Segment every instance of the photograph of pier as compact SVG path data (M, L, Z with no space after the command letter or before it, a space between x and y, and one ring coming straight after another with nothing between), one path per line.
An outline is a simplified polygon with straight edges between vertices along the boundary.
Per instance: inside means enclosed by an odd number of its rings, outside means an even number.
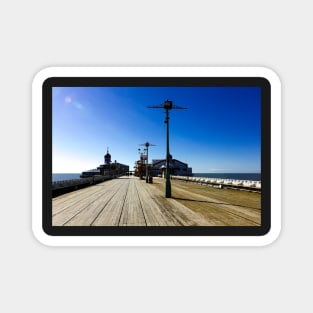
M261 226L262 207L261 168L261 88L257 86L187 87L52 87L52 226Z

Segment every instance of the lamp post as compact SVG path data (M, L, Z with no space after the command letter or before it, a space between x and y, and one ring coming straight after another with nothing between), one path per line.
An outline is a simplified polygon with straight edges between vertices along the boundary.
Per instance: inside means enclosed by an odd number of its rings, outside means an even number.
M170 199L171 195L171 190L170 173L169 162L170 162L169 141L169 110L176 109L186 109L188 108L180 107L175 105L174 106L172 101L168 100L166 100L163 105L149 106L147 107L150 108L164 108L165 110L166 115L164 123L166 124L166 174L165 193L165 197Z
M171 104L173 103L168 104L169 100L164 103L164 106L166 110L166 117L164 122L166 125L166 179L165 192L165 196L166 198L170 198L171 196L171 191L170 172L169 164L170 160L169 143L169 109L171 108Z
M139 157L138 170L138 174L140 179L142 179L142 170L143 162L141 150L142 149L138 148Z
M145 146L147 148L143 149L146 151L146 183L148 183L149 182L148 177L148 150L149 146L155 146L155 145L148 142L147 142L143 144L141 144L141 146Z

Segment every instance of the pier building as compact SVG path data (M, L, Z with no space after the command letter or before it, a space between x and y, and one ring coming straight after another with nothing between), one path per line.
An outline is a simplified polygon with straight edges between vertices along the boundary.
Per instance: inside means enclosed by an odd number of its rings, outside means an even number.
M176 159L173 159L170 155L170 162L169 166L170 170L170 175L181 176L192 176L192 168L187 166L189 165L188 164ZM153 159L151 164L148 164L149 175L150 174L155 177L157 176L165 178L166 164L166 159ZM137 176L144 176L146 171L146 166L145 161L142 157L140 160L136 162L135 168L135 172Z
M170 154L170 161L169 165L170 171L170 175L183 176L192 176L192 168L187 166L189 165L188 164L176 159L173 159ZM152 160L152 170L153 176L160 176L165 177L166 163L166 159L155 159L157 160Z
M117 176L125 174L129 172L129 165L127 165L120 163L115 160L113 163L111 160L111 153L110 155L109 150L107 147L107 152L104 156L104 164L99 165L96 169L88 170L81 173L80 177L83 178L91 177L96 175L109 176Z

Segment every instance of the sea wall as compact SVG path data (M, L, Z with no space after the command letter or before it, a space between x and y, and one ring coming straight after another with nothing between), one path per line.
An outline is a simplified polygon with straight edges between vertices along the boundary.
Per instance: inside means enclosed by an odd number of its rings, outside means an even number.
M111 179L115 177L109 176L104 176L98 175L100 176L92 176L94 177L76 179L61 181L53 182L52 185L52 197L55 197L69 192L87 187L96 184L100 183L104 181Z

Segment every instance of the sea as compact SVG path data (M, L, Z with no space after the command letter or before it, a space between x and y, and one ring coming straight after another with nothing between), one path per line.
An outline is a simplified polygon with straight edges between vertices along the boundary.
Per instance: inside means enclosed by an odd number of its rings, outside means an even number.
M217 178L225 179L244 180L257 181L261 181L261 173L193 173L193 177L198 177Z
M242 180L261 181L261 174L259 173L193 173L193 177L201 177L214 178L229 179ZM61 181L75 179L79 179L80 177L80 173L53 173L52 176L52 182Z
M80 173L53 173L52 176L52 182L62 181L75 179L79 179L80 177Z

